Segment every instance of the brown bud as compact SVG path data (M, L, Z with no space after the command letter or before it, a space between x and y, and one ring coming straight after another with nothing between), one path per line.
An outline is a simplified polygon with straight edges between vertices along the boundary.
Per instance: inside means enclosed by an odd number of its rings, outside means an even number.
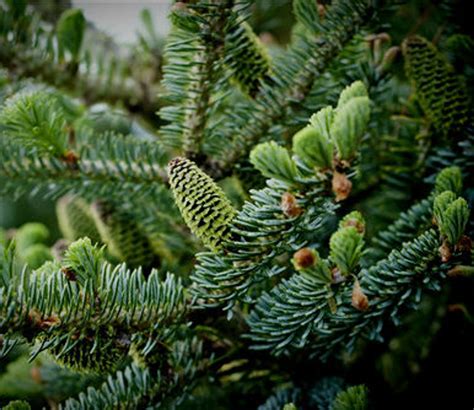
M468 320L469 322L474 323L474 319L469 312L465 305L458 303L454 304L452 304L448 305L448 312L453 313L460 314L464 316L464 318Z
M60 323L60 318L56 315L52 315L47 317L43 317L41 313L36 309L31 309L29 312L28 317L32 324L37 327L41 329L48 329Z
M347 199L351 191L352 187L352 183L349 179L344 173L340 173L335 171L333 175L332 184L332 190L336 196L335 200L338 202Z
M375 41L384 42L389 42L391 39L390 35L388 33L384 32L381 33L373 34L366 35L364 39L368 42L371 43Z
M466 235L463 235L460 239L456 245L456 250L462 253L470 253L472 249L472 241L470 237Z
M69 281L75 281L77 280L76 273L72 270L66 267L62 267L61 270L65 276Z
M356 228L357 232L361 234L364 234L365 232L365 224L361 221L355 218L353 219L349 219L342 224L343 227L352 227Z
M37 384L41 384L42 382L41 372L39 367L35 366L31 368L30 373L32 380Z
M282 195L281 202L281 208L285 216L290 217L296 217L300 215L303 211L301 207L299 206L295 197L291 193L287 192L286 192Z
M377 34L375 34L371 33L371 34L366 35L364 39L365 41L370 43L374 41L377 37Z
M389 42L391 41L391 37L388 33L384 32L377 34L377 39L383 42Z
M326 13L326 9L324 5L319 3L317 5L317 9L319 17L322 21L324 18Z
M60 323L60 320L58 316L56 315L51 315L41 320L39 324L38 324L41 329L48 329Z
M385 53L382 59L382 61L380 65L382 70L385 70L389 68L392 64L398 55L400 51L400 47L396 46L391 46Z
M457 277L462 276L462 274L458 266L454 266L456 267L452 268L447 272L448 276L453 277Z
M360 285L359 281L356 279L354 283L352 294L352 306L356 309L360 311L367 311L369 307L369 302L368 298L363 292Z
M62 159L71 169L76 170L78 169L79 156L74 152L72 150L68 150L62 155Z
M305 269L309 267L314 266L317 261L317 255L315 251L309 248L303 248L294 253L292 261L294 266L296 270L300 270Z
M442 245L438 248L441 258L442 262L448 262L450 259L452 255L452 253L447 241L443 241Z
M31 322L32 323L36 325L41 319L41 317L40 312L36 309L32 308L28 313L28 317Z

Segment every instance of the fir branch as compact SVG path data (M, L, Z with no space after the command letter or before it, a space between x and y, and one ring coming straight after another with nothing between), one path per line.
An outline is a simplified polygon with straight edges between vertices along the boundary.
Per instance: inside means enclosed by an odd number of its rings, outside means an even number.
M71 398L58 408L65 410L82 410L127 408L139 410L146 407L147 409L174 408L184 399L193 385L193 380L196 376L201 365L202 347L195 338L188 342L178 342L174 344L168 361L169 369L163 369L156 373L147 368L142 368L134 364L121 371L117 372L115 376L110 376L100 388L88 388L86 392L81 393L77 399ZM172 371L172 378L168 375Z
M387 48L391 38L386 33L370 34L365 30L360 30L342 50L337 57L314 83L310 92L301 107L295 115L288 118L283 126L272 128L270 132L273 138L288 140L288 129L303 126L305 118L324 106L329 102L335 102L340 91L351 82L359 81L365 84L370 95L371 101L371 117L367 132L362 138L360 150L362 160L359 164L360 177L357 181L354 195L350 200L351 204L357 202L371 192L372 187L380 190L379 182L387 180L386 159L386 154L398 154L397 148L398 138L390 141L384 141L385 134L390 133L392 126L390 119L391 112L387 109L387 102L395 98L393 94L399 92L397 87L393 86L390 68L396 56L396 47ZM410 157L400 152L392 162L397 166L407 165L414 167ZM406 176L400 172L392 170L390 177ZM323 7L319 7L320 19L324 19ZM409 144L410 153L417 153L413 149L413 144ZM386 218L388 210L384 209L380 211ZM405 178L411 181L413 173ZM397 193L402 190L396 186ZM304 16L309 16L311 12L307 12ZM303 5L311 7L311 3ZM377 13L383 11L377 8ZM314 20L317 27L319 22ZM316 27L312 30L320 30Z
M39 195L56 198L68 193L81 195L88 199L103 198L119 199L125 195L137 199L144 197L150 198L157 203L168 194L163 184L167 176L160 164L163 160L163 152L155 144L136 141L130 138L115 138L111 135L96 139L83 147L79 155L74 154L70 161L49 155L39 155L27 149L21 144L15 141L9 141L7 136L0 138L0 178L2 182L1 193L17 197L24 194Z
M448 190L460 195L462 191L461 171L459 167L453 166L443 170L437 175L434 189L431 195L421 201L414 204L406 211L401 213L395 221L385 229L377 234L372 241L371 247L366 251L363 264L366 266L388 255L394 249L399 249L402 244L411 240L432 226L433 218L433 202L436 195Z
M354 176L349 164L357 157L357 149L366 126L369 112L369 103L365 86L359 82L355 82L341 93L337 108L327 107L319 111L311 117L311 124L293 137L293 150L301 156L304 163L298 158L292 158L288 150L272 142L261 144L254 148L250 156L251 163L264 175L271 178L267 183L268 187L258 191L252 191L251 201L246 202L231 224L232 240L224 243L223 248L218 254L201 254L197 257L199 262L192 276L194 283L193 291L203 306L222 306L232 314L230 310L238 300L251 301L249 295L252 285L285 272L285 267L277 260L311 243L319 243L323 237L322 233L336 208L334 202L344 201L350 194L352 184L349 177ZM321 157L320 146L325 146L327 161L322 162L313 159ZM301 132L305 133L305 150L301 149ZM352 122L360 125L352 129L348 124ZM345 145L344 152L340 148L344 139ZM349 115L347 106L354 107ZM196 222L200 224L203 218L199 217ZM192 184L192 179L185 182Z
M223 306L225 310L230 310L238 300L251 301L248 295L251 286L276 275L280 275L286 270L275 259L290 252L294 252L309 242L308 235L322 233L326 220L334 211L334 206L331 202L319 197L323 191L316 188L300 200L297 206L303 212L288 217L283 213L281 203L286 188L276 185L253 193L250 201L245 204L242 210L232 222L231 229L235 238L224 247L223 253L198 253L198 262L192 275L195 287L191 289L199 299L200 306Z
M347 270L353 275L357 270L355 264L344 272L344 267L361 252L356 246L359 242L349 239L364 228L353 212L341 220L339 229L330 239L330 255L327 261L320 261L317 256L310 265L303 268L303 272L292 275L289 280L284 280L269 292L263 293L248 319L251 331L249 337L256 343L254 347L258 349L269 349L276 354L286 352L291 348L301 348L308 344L316 355L326 356L337 348L345 346L351 349L359 336L380 340L383 325L388 316L397 324L400 312L417 305L423 291L439 290L441 281L454 264L463 260L463 249L456 246L466 226L469 212L465 201L446 189L451 187L461 191L459 168L453 167L443 171L437 178L434 194L405 213L374 242L379 246L378 261L375 265L365 267L357 275L360 281L356 279L353 286L347 284ZM429 229L434 214L439 230ZM327 269L335 265L338 270L332 269L332 278L328 278Z
M44 25L36 15L24 10L18 18L12 18L12 10L0 7L1 28L0 33L0 64L9 71L9 76L14 80L32 77L57 87L81 96L90 104L101 101L106 101L113 104L123 102L132 112L141 111L147 117L152 118L158 108L158 89L156 83L142 84L143 80L134 77L130 71L129 63L114 50L118 46L110 47L110 39L104 44L99 52L88 50L81 46L82 41L71 47L76 47L70 58L65 56L63 43L67 44L69 38L80 35L74 26L58 28L57 35L54 29ZM62 19L57 25L68 26ZM65 14L70 12L66 9Z
M179 3L172 13L172 20L174 24L173 32L164 53L168 63L164 68L163 84L168 91L166 98L172 104L160 110L160 116L171 123L161 128L162 135L167 144L173 147L181 147L185 156L193 158L199 155L206 130L212 105L218 102L211 99L219 75L222 71L222 50L224 46L225 29L232 14L233 0L220 0L216 2L199 1L195 4L189 4Z
M281 410L286 403L299 403L302 394L300 389L294 388L288 388L284 389L280 389L267 399L263 404L258 407L258 410Z
M46 226L29 223L16 230L0 231L0 357L16 366L1 366L0 397L12 379L21 388L27 377L52 405L65 409L167 408L242 406L275 392L261 408L367 409L368 390L363 385L350 387L337 377L312 380L335 366L313 366L332 355L342 353L362 383L365 359L386 361L385 348L378 347L362 358L362 349L390 337L410 310L429 323L420 302L441 313L458 309L470 321L464 285L472 275L474 222L470 217L474 143L472 114L466 91L450 65L428 41L412 35L403 42L406 70L417 99L409 99L410 89L404 77L387 73L400 48L389 43L411 23L396 16L420 17L418 7L363 0L292 0L295 22L288 47L268 41L271 63L246 18L262 33L270 31L279 38L287 38L278 19L287 19L291 6L241 0L176 0L171 15L173 25L166 52L166 98L156 100L162 49L148 12L142 13L146 33L126 58L113 42L94 45L81 11L71 9L47 25L25 0L0 1L0 66L0 101L5 101L0 114L0 194L14 198L26 194L57 198L60 224L70 240L87 235L64 252L64 239L50 250ZM105 110L89 109L63 92L71 92L87 104L104 98L151 117L159 104L165 124L158 141L135 121ZM450 47L453 25L441 21L447 16L442 3L440 10L433 9L424 31L439 28L434 39L447 48L456 67L471 77L467 48ZM46 377L24 363L43 351L68 369L68 377L55 366ZM76 378L77 371L98 373L101 382L79 394L90 376ZM56 395L46 393L47 385L62 377L72 390L57 382ZM388 33L369 33L361 28L374 22ZM61 91L49 91L34 80L59 85ZM200 240L211 250L196 255ZM430 124L422 118L406 121L408 115L419 117L420 107ZM30 407L26 402L12 402L9 407ZM246 391L245 397L233 402L236 392ZM456 306L443 307L455 295ZM233 174L218 186L214 180ZM402 351L408 340L397 338ZM75 395L60 406L57 401ZM25 379L16 378L20 367ZM193 389L188 401L181 401Z
M344 201L350 194L352 184L349 178L353 175L350 164L357 156L357 150L361 137L364 133L370 111L367 91L362 83L355 82L342 92L336 110L329 106L319 111L311 117L311 124L293 137L293 149L302 158L292 158L288 150L272 142L260 144L250 154L251 163L265 176L271 178L267 183L267 188L252 192L251 201L246 202L243 208L231 223L232 241L224 242L222 250L217 254L202 253L198 257L198 264L192 276L194 283L193 291L203 306L222 306L232 314L230 310L238 300L251 301L249 294L252 286L284 272L285 268L278 260L289 253L294 252L312 242L319 243L322 230L336 208L334 202ZM325 161L319 161L320 150L326 152ZM359 124L350 130L349 122ZM195 223L203 223L202 217L198 217ZM335 196L334 200L330 199L332 190ZM348 107L353 107L349 115ZM184 182L192 184L192 179ZM304 150L301 135L304 140Z
M263 83L261 94L244 112L237 110L240 116L233 118L230 122L231 126L221 132L227 142L231 140L231 144L220 152L217 161L208 159L207 164L211 174L216 177L226 173L239 158L244 158L254 144L260 141L268 132L270 128L284 121L295 114L303 103L316 79L325 69L329 63L358 30L359 26L366 22L372 10L370 2L363 0L354 2L344 1L335 3L327 14L322 25L324 31L321 37L309 40L307 48L289 56L288 66L286 70L280 73L276 72L271 78L271 83Z
M322 282L310 274L296 274L289 279L283 281L269 293L263 293L247 320L252 332L250 336L256 349L270 349L278 353L289 346L300 348L305 346L315 324L322 322L330 309L330 300L332 296L330 290L326 287L326 283Z
M378 233L372 242L372 246L367 252L365 256L367 261L376 261L388 255L394 249L398 249L403 243L411 240L430 226L432 218L432 213L433 197L429 197L415 204L405 212L401 213L398 219L390 225L383 231Z
M96 408L111 409L115 408L120 405L127 405L127 408L140 408L137 406L142 405L142 400L148 395L152 393L155 385L159 385L161 378L152 377L148 369L143 369L133 364L122 371L117 372L115 377L109 377L107 381L101 389L89 388L85 393L81 393L77 399L68 399L61 408L69 410L87 410Z
M26 147L36 150L40 153L50 153L58 157L67 156L67 145L68 135L66 129L66 121L64 113L54 95L42 91L31 93L19 93L13 97L7 100L0 114L0 129L4 134L8 134L10 138L16 139Z
M332 409L335 398L340 393L346 388L346 382L339 377L324 377L309 388L306 382L301 385L280 388L271 396L267 400L263 405L259 406L258 410L281 410L286 403L293 403L297 408L304 407L315 408L323 410L328 410Z
M40 339L40 343L32 354L36 355L43 350L48 349L71 366L85 368L115 366L120 358L125 358L132 343L146 356L158 345L168 340L182 323L187 308L183 287L180 280L169 274L164 281L154 269L146 279L140 269L131 271L124 265L113 267L102 259L102 251L91 245L87 238L71 244L60 267L55 263L47 263L30 275L26 269L19 273L8 263L9 270L5 271L0 291L1 331L9 336L24 336L29 340ZM106 342L108 346L97 349L98 344Z
M462 131L463 137L449 146L435 147L426 160L426 168L431 175L427 178L428 182L432 180L438 171L446 167L453 166L459 167L463 172L463 174L469 176L474 172L474 162L473 158L474 148L474 124L468 124L464 126ZM465 183L466 187L473 188L472 178L466 178Z
M400 251L396 250L392 251L388 257L360 273L360 285L370 302L370 309L365 312L354 309L347 301L351 300L350 289L346 290L342 298L343 302L336 314L330 317L326 329L318 328L315 340L311 347L315 354L325 356L336 348L344 346L350 350L354 347L356 339L362 336L374 340L383 341L382 330L384 324L389 317L395 324L399 323L399 316L404 310L416 308L424 291L440 291L442 281L452 264L441 263L438 249L441 243L438 233L432 229L427 231L414 240L405 244Z
M383 325L388 317L397 322L397 317L404 309L415 306L419 300L423 291L440 289L440 282L451 266L439 262L438 248L441 244L438 232L429 230L411 242L405 243L401 251L393 250L389 256L370 268L362 270L359 275L360 285L369 301L370 310L357 310L351 304L352 287L344 284L336 289L334 294L324 287L316 280L297 273L290 280L282 282L268 294L264 294L249 317L251 329L250 337L255 343L255 348L270 349L279 355L290 347L299 348L308 345L314 355L325 357L338 348L345 347L350 350L359 336L381 341Z
M314 2L307 2L303 0L293 0L293 14L295 15L297 22L303 26L305 30L306 30L313 35L317 35L321 31L320 20L324 13L324 6L318 6L318 4Z
M39 155L15 141L9 141L7 136L0 138L1 158L0 170L1 192L16 198L23 195L40 196L55 199L65 195L79 196L90 204L98 200L105 201L114 207L126 223L119 226L135 226L134 232L143 231L139 236L144 249L154 249L146 258L148 264L155 253L167 259L173 259L170 250L173 245L178 250L189 252L193 249L186 240L177 209L174 204L170 193L164 183L167 177L161 164L166 157L159 145L154 142L141 142L131 137L117 136L113 134L105 134L99 138L95 135L82 136L79 145L79 155L73 153L73 163L48 155ZM122 245L111 247L116 250L121 249L119 260L123 260L123 249L129 249L125 254L137 256L143 262L144 252L135 252L129 253L131 243L123 248L125 242L106 235L99 240L107 244L111 240ZM61 219L63 226L72 224L81 231L85 226L88 233L93 233L87 226L87 221L81 220L76 223L70 219L71 215L66 215L68 220ZM127 233L123 239L134 241L133 236Z

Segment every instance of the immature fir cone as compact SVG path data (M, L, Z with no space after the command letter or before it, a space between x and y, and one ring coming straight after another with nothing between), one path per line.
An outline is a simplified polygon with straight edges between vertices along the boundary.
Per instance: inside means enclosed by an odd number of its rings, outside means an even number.
M93 243L100 243L101 241L100 235L95 224L90 206L84 199L76 196L66 195L58 200L56 207L58 222L60 229L65 239L72 241L85 237L89 237Z
M126 358L129 348L129 343L127 340L123 341L114 334L117 338L111 338L103 343L102 348L94 348L94 343L93 336L79 334L71 337L80 341L72 347L66 354L62 354L63 345L52 347L49 351L60 365L81 372L91 372L95 373L106 372L115 370L120 363Z
M270 72L270 58L266 49L262 46L261 41L254 33L252 29L248 23L244 22L230 29L230 32L226 39L225 46L227 52L225 62L231 70L233 78L244 92L253 97L258 93L262 80L269 76Z
M453 136L460 133L469 120L469 98L466 92L466 87L461 78L457 76L454 69L432 43L420 36L411 36L402 43L402 50L405 60L405 69L407 76L415 88L418 99L423 110L438 131L445 135Z
M134 267L142 266L146 267L152 265L156 262L154 253L149 240L140 227L128 214L122 212L109 203L102 201L95 201L91 207L91 212L93 217L102 242L107 245L108 252L120 261L126 261L129 266Z
M218 251L226 240L230 239L230 231L229 226L236 213L228 199L220 187L193 162L184 158L179 157L170 161L168 165L169 182L174 195L175 201L186 223L193 233L202 240L207 247L214 251Z

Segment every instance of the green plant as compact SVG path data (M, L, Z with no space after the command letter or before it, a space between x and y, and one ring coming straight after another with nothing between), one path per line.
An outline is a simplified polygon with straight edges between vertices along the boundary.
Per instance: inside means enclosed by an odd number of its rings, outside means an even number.
M471 100L472 65L455 52L470 47L461 29L450 20L449 5L425 11L423 1L392 5L370 0L292 1L294 23L286 45L260 31L271 26L276 8L263 1L197 0L174 3L170 10L171 30L165 42L155 31L151 12L144 11L138 45L124 50L88 24L80 10L64 7L43 9L33 2L11 1L0 3L0 193L7 202L31 196L54 202L60 233L49 223L27 223L14 230L0 230L0 405L14 409L48 405L61 409L224 408L297 409L367 409L370 401L385 408L393 401L413 403L402 393L419 371L394 364L403 360L420 367L430 362L433 339L450 332L447 344L463 333L468 343L472 334L472 299L456 286L472 289L474 223L471 216L473 192L474 148ZM442 322L449 312L463 312L456 326ZM436 42L429 41L441 19L446 30L436 31ZM436 327L426 327L426 318L436 318ZM267 13L265 25L257 26L261 13ZM424 24L426 37L414 33ZM457 74L460 64L467 81ZM403 375L388 375L393 368Z

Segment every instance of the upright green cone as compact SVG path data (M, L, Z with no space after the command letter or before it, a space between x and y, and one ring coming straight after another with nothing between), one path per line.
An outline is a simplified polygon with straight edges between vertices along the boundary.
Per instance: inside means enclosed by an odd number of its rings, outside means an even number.
M101 243L101 238L94 221L90 206L85 200L79 197L75 196L66 195L57 202L56 209L59 227L64 237L70 241L74 241L80 238L86 237L90 238L93 243Z
M469 120L469 99L462 81L456 74L453 68L448 62L438 51L432 43L420 36L411 36L403 42L402 49L405 60L405 70L407 75L414 87L422 109L433 124L436 130L446 136L459 133Z
M89 340L94 338L86 334L77 335L79 342L75 344L68 350L66 354L62 353L63 345L56 346L49 349L50 354L54 357L57 362L63 366L76 371L86 373L97 373L111 371L115 370L120 364L120 363L126 359L128 351L128 343L114 340L113 337L117 337L112 328L111 331L110 339L104 341L102 349L94 348L94 343Z
M233 79L245 93L253 97L257 94L261 85L261 81L270 75L270 58L267 51L253 31L248 23L243 22L234 26L230 31L226 38L226 54L225 63L230 70Z
M229 226L236 213L230 202L220 187L193 162L184 158L178 157L169 162L168 169L169 181L174 195L175 201L186 223L193 233L202 240L207 247L214 251L218 251L230 236Z
M111 204L106 202L96 201L91 208L93 217L102 240L107 246L108 252L114 257L121 261L127 262L128 266L134 267L143 266L150 266L154 263L155 255L148 239L141 228L129 215L117 209Z

